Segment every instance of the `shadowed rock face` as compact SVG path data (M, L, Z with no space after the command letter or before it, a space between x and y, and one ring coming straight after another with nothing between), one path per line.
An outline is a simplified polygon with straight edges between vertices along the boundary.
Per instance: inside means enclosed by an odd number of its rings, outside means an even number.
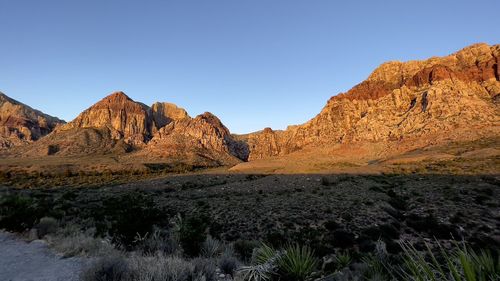
M398 62L390 62L382 64L364 81L345 93L332 97L320 113L305 124L291 127L284 131L266 130L239 137L247 143L250 150L249 159L257 159L286 154L310 146L329 146L340 143L394 141L428 138L432 143L432 136L449 134L449 138L474 139L483 134L498 134L500 122L500 111L497 100L500 93L500 86L498 64L500 57L500 45L475 44L447 57L437 57L422 61ZM464 129L466 133L452 134Z
M2 149L17 146L35 141L48 134L54 130L58 126L65 123L63 120L50 116L8 97L2 93L0 93L0 149Z
M153 120L153 132L156 132L158 129L163 127L174 121L182 120L191 118L186 111L182 108L177 107L175 104L163 102L156 102L151 106L150 113Z
M239 142L233 139L229 131L216 116L208 112L206 112L193 118L187 118L173 122L162 128L159 131L148 144L144 152L152 157L157 157L161 156L178 158L179 159L193 157L186 154L196 154L200 157L223 164L233 164L246 159L248 155L246 148Z

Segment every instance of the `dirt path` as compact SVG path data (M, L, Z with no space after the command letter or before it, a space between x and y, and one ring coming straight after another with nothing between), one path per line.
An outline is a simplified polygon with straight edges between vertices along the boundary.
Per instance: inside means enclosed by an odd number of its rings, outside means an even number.
M81 269L85 263L85 260L81 258L62 258L49 249L42 241L35 241L28 243L18 239L14 235L0 231L0 280L5 281L77 281Z

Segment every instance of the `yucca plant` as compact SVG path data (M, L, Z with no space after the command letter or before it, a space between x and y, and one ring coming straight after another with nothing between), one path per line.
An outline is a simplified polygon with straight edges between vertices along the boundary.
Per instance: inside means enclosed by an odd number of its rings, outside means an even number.
M273 260L278 256L280 255L280 252L272 247L264 243L260 246L261 247L255 249L252 255L252 264L256 265L261 264L267 263L272 260Z
M271 280L273 276L275 276L277 269L277 261L281 258L282 252L278 251L271 247L263 243L259 248L255 249L252 256L252 266L246 266L242 267L237 271L242 277L244 281L266 281Z
M403 258L404 266L395 275L405 280L426 281L448 280L451 281L483 281L500 280L500 260L494 258L488 251L482 251L478 254L464 244L463 247L455 243L455 248L450 254L438 243L441 255L444 259L444 263L439 263L435 255L426 243L428 261L425 257L425 252L418 252L409 242L401 242L401 246L404 254Z
M343 251L345 252L340 252L336 255L335 260L337 269L342 269L350 265L353 259L352 258L352 257L348 251Z
M318 262L314 255L314 251L310 247L306 246L301 246L296 244L294 245L288 245L285 249L283 254L278 260L278 265L279 273L285 280L296 281L304 281L316 268Z
M201 253L203 257L207 258L211 258L216 257L221 253L221 249L222 245L220 241L211 237L209 234L206 239L203 243L201 247Z

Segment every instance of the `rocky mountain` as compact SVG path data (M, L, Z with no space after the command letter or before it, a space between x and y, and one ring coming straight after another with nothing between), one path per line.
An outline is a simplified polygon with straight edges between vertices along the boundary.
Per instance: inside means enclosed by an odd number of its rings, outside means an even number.
M46 115L1 95L0 123L2 130L0 146L7 147L22 143L34 142L19 149L4 150L2 155L36 157L51 155L66 156L98 155L107 157L121 166L125 162L136 164L152 162L159 163L180 162L203 166L230 165L249 160L253 162L238 166L259 162L251 160L266 159L264 165L272 171L276 171L273 162L285 167L293 162L303 170L315 165L321 170L324 165L330 165L332 161L354 161L356 165L366 165L419 149L455 142L472 143L476 140L498 138L492 141L497 144L500 133L500 72L499 67L500 45L475 44L446 57L436 57L421 61L383 63L365 80L347 92L332 97L318 115L302 125L289 126L285 131L275 131L270 128L246 135L231 135L229 131L215 115L207 112L192 118L185 110L170 103L154 103L151 107L135 101L122 92L112 93L80 114L75 120L63 125L61 120ZM489 150L488 155L497 155L497 151Z
M232 137L229 131L216 116L207 112L192 119L184 109L170 103L155 103L150 107L134 101L122 92L116 92L106 97L83 112L74 120L59 128L43 139L23 150L22 155L30 156L57 155L61 156L99 154L103 155L107 154L120 155L130 153L129 157L138 159L142 161L146 160L163 159L210 165L218 165L238 162L246 156L245 152Z
M64 131L76 128L108 128L113 139L117 140L122 139L128 144L139 146L148 140L151 135L151 129L153 125L152 119L150 116L150 108L143 104L134 101L122 92L115 92L100 101L84 111L75 119L66 125L61 127L59 131Z
M65 123L63 120L47 115L9 97L2 93L0 93L0 149L8 148L32 142L37 140L53 131L56 127Z
M155 134L142 153L142 154L152 158L163 157L163 158L190 159L198 158L203 159L211 163L226 164L234 164L242 160L247 158L248 152L242 144L234 140L229 131L216 116L208 112L206 112L193 118L185 118L178 121L172 122L162 128Z
M290 127L283 131L274 131L268 127L262 131L237 137L249 145L249 160L288 154L309 147L331 147L337 144L362 143L376 143L403 144L414 142L413 148L454 140L470 140L479 138L485 135L498 136L500 129L500 71L499 67L500 55L500 45L475 44L446 57L436 57L421 61L397 62L384 63L373 72L367 79L347 92L332 97L318 115L304 124ZM403 145L391 145L394 147L403 149ZM411 145L404 148L410 149Z
M152 132L157 132L159 128L163 127L174 121L183 120L188 120L192 118L188 114L185 109L177 107L177 105L171 103L161 102L156 102L151 106L150 110L150 114L152 118L153 124L153 128Z

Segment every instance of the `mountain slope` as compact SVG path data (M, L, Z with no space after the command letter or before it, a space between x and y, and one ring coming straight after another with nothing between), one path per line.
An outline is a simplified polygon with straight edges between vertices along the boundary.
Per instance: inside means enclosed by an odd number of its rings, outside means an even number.
M234 140L229 131L216 116L208 112L206 112L193 118L187 118L170 123L159 130L153 137L146 148L139 154L152 159L157 158L168 158L181 160L192 159L196 162L222 165L235 164L246 158L248 153L245 148L238 142Z
M244 148L238 147L238 143L234 141L229 131L216 116L208 112L191 119L185 110L170 103L155 103L150 107L134 101L122 92L116 92L106 97L83 112L76 118L36 143L23 149L20 153L25 156L40 156L55 155L59 156L96 155L123 156L127 161L138 162L156 161L181 162L203 166L216 166L239 163L246 156Z
M471 140L486 136L498 135L500 127L500 86L499 75L500 45L475 44L446 57L437 57L422 61L398 62L390 62L382 64L364 81L345 93L332 97L318 115L303 125L291 126L286 131L275 131L268 129L248 135L237 137L247 143L250 150L249 160L253 160L288 154L309 147L332 147L339 144L360 143L387 143L390 148L385 154L404 152L409 149L455 140Z
M8 148L28 143L35 141L48 134L58 126L65 123L63 120L47 115L9 97L2 93L0 93L0 149Z
M125 142L135 145L140 145L146 141L151 135L151 128L152 124L149 112L149 107L140 103L134 101L122 92L116 92L106 97L83 112L75 119L62 128L61 131L77 128L107 128L111 131L113 139L124 139Z

